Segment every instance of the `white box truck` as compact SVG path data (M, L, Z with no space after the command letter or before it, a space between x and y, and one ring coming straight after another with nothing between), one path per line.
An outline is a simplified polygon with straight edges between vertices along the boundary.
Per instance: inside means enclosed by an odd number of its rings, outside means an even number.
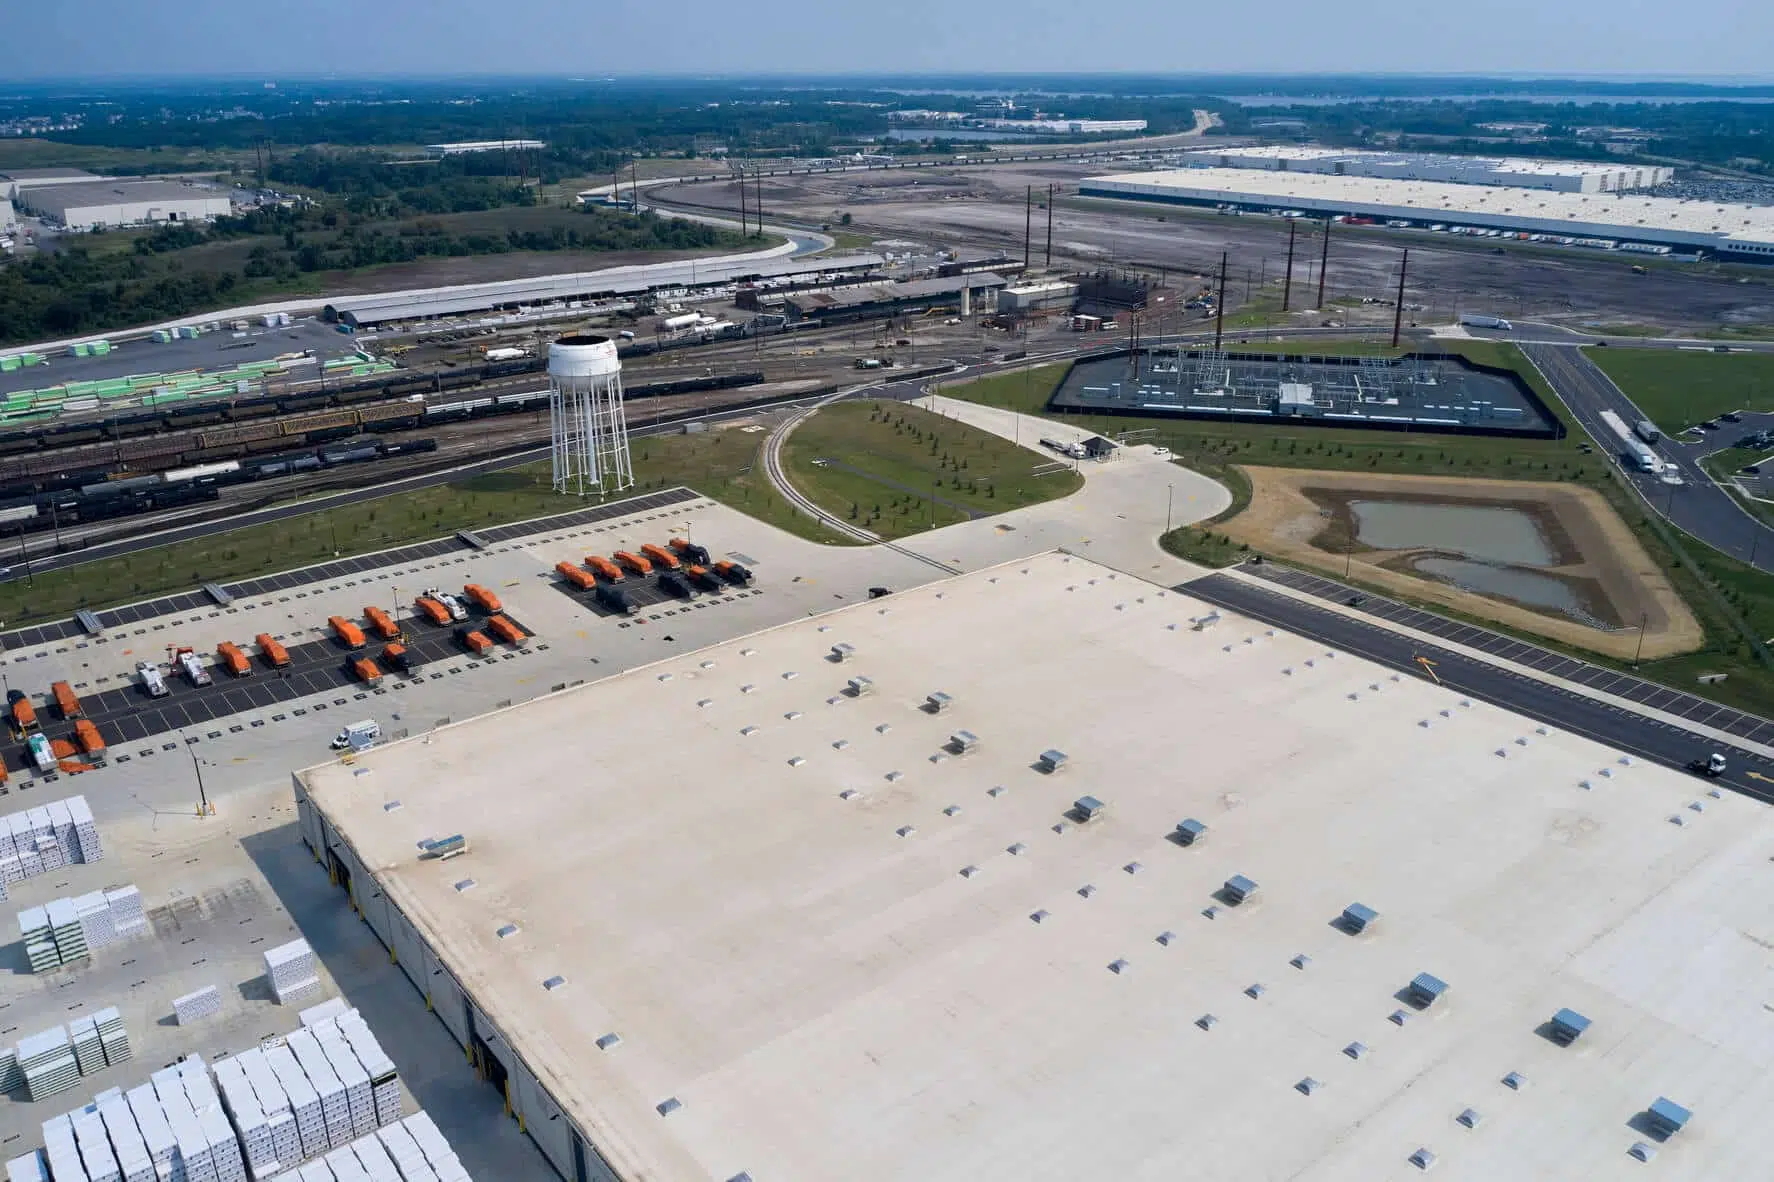
M381 737L381 728L376 720L363 720L350 724L338 733L330 744L333 750L360 750L370 745Z
M1513 325L1509 320L1494 316L1469 314L1461 316L1460 322L1463 326L1496 329L1506 331L1513 331Z
M166 696L169 691L164 679L157 667L151 663L146 661L137 663L136 670L142 688L151 697Z

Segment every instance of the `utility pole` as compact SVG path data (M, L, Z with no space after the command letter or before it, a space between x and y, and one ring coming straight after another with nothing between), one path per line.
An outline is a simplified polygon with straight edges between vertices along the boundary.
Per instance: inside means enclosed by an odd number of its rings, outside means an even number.
M631 158L631 191L634 212L638 215L640 211L640 206L638 190L638 162Z
M1293 266L1297 223L1293 218L1289 220L1289 235L1288 250L1284 281L1284 294L1282 310L1285 313L1290 311L1292 271Z
M1223 315L1225 303L1228 256L1228 252L1223 252L1219 278L1219 293L1216 301L1215 318L1216 319L1214 345L1216 352L1220 349L1223 330Z
M1326 271L1328 256L1328 246L1332 221L1328 216L1325 220L1321 251L1321 258L1319 267L1317 303L1318 308L1322 310L1324 306Z
M753 212L756 220L758 233L761 237L763 230L762 191L762 174L761 169L756 173L755 182Z
M738 174L739 202L741 217L741 233L743 238L747 233L750 226L747 220L747 210L744 171L740 170Z
M1054 197L1056 187L1053 183L1048 186L1045 267L1050 270L1052 265Z
M1408 265L1408 248L1402 252L1395 310L1395 316L1391 344L1393 348L1397 348L1399 344L1404 301L1406 270Z
M1031 262L1032 212L1032 186L1027 186L1025 200L1025 244L1024 267L1025 277Z
M200 797L199 816L210 816L213 811L208 801L201 771L201 764L189 739L186 739L187 751L191 756ZM180 738L184 738L182 732Z

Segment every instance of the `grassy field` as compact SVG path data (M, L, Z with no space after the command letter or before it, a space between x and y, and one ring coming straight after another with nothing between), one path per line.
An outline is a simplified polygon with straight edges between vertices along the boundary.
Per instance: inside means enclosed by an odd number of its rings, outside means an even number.
M210 581L225 582L402 545L476 527L569 511L582 503L552 492L547 464L531 464L455 482L147 550L135 554L26 576L24 562L14 560L14 577L0 586L0 621L10 628L64 617L81 608L100 608L193 588ZM805 538L833 543L845 540L797 512L772 489L755 463L762 435L729 430L687 435L644 437L632 443L638 493L683 485Z
M128 174L226 171L229 163L252 159L253 154L211 150L174 148L145 150L70 144L38 139L22 138L0 140L0 170L69 167L104 173L114 171Z
M1459 351L1474 361L1516 369L1571 432L1564 440L1514 440L1477 437L1400 435L1341 429L1218 423L1175 419L1053 415L1107 434L1150 428L1142 440L1170 446L1181 464L1221 479L1234 493L1234 504L1217 522L1248 503L1248 487L1233 475L1239 462L1294 467L1583 482L1606 496L1688 603L1705 630L1706 642L1698 652L1641 665L1640 675L1758 713L1774 715L1774 671L1747 638L1774 637L1774 578L1730 559L1652 519L1641 502L1621 484L1603 450L1582 451L1587 436L1515 348L1502 342L1458 342ZM1039 414L1068 367L1058 363L945 388L945 394ZM1173 554L1209 565L1228 565L1249 556L1213 530L1211 522L1173 531L1161 541ZM1694 679L1701 674L1725 673L1727 681L1701 688ZM1599 664L1611 663L1587 651L1567 650ZM1343 347L1314 342L1314 351L1344 351ZM1733 355L1683 353L1679 356L1728 359ZM1530 642L1556 648L1541 638L1523 635ZM1424 602L1423 606L1445 615L1458 615ZM1508 631L1476 617L1473 622Z
M1687 350L1588 348L1584 352L1619 386L1648 417L1669 434L1730 411L1774 411L1774 354L1738 352L1718 353Z
M1068 469L1037 476L1033 470L1046 465L1034 454L994 435L897 402L849 401L826 407L800 424L784 444L784 461L795 487L827 510L890 539L1067 495L1083 485L1082 477Z

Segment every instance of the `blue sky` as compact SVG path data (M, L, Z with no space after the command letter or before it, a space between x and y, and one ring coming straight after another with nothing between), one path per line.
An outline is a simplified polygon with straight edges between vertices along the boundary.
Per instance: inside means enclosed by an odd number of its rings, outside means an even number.
M14 5L8 14L10 77L201 74L284 76L494 73L568 75L679 73L1001 71L1523 73L1566 76L1627 75L1774 77L1774 4L1763 0L1691 0L1679 5L1638 0L1487 0L1483 3L1377 0L1355 5L1283 0L1238 3L1162 0L894 0L890 3L694 0L186 0L168 6L133 0L50 0Z

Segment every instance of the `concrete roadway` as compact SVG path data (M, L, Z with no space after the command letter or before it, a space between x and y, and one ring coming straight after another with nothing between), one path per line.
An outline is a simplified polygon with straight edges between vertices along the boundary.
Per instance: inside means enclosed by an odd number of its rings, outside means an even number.
M1444 686L1630 754L1681 770L1691 760L1728 745L1562 687L1347 615L1331 607L1301 601L1222 572L1176 585L1177 591L1418 677L1429 675L1417 659L1425 656L1434 662L1433 674ZM1729 772L1714 783L1765 802L1774 803L1774 762L1731 747ZM1697 778L1696 796L1706 791Z
M1699 467L1695 449L1658 447L1658 454L1682 473L1683 485L1666 484L1659 476L1621 468L1646 504L1679 528L1723 553L1774 573L1774 531L1756 519ZM1627 397L1578 347L1524 342L1519 346L1598 445L1617 458L1623 446L1617 435L1603 423L1601 412L1612 409L1629 425L1647 417Z

